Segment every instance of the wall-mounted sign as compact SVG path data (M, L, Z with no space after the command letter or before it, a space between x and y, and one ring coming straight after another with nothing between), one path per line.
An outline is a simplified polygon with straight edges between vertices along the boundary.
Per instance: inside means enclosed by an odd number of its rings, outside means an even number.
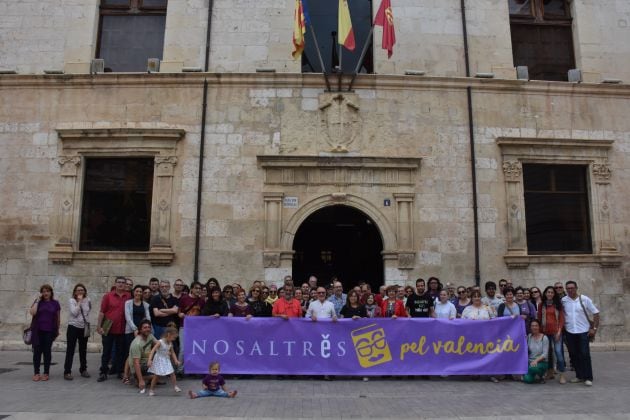
M283 197L283 207L286 208L298 208L299 203L298 202L298 197L290 197L286 196L288 197Z
M384 206L387 207L391 206L391 200L389 199L384 199Z

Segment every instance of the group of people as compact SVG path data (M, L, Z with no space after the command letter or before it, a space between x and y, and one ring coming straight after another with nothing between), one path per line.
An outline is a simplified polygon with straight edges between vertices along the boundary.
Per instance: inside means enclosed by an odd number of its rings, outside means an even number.
M577 284L573 281L546 287L542 293L539 288L514 288L508 280L501 279L498 286L492 281L485 283L485 297L479 287L456 287L448 282L444 288L437 277L416 280L414 289L410 286L381 286L379 293L373 293L369 284L361 283L344 293L342 282L335 278L326 286L320 285L317 278L312 276L298 288L291 277L286 275L280 287L257 280L247 291L237 283L221 288L217 279L211 277L205 284L195 281L189 286L177 278L172 291L169 280L150 279L148 285L134 285L131 278L117 277L111 290L103 296L99 308L96 331L102 338L102 353L98 381L102 382L115 375L126 384L135 381L141 393L145 393L150 377L149 394L154 395L158 377L169 376L175 392L180 392L176 376L183 374L183 328L186 316L241 317L278 317L282 318L307 317L315 321L321 319L399 317L487 320L497 317L520 317L526 322L529 369L522 379L527 383L542 382L558 372L560 384L566 383L563 344L567 347L576 376L571 382L582 382L590 387L593 380L589 343L596 335L599 323L599 312L589 297L577 293ZM51 285L43 285L29 312L32 316L34 381L45 381L49 379L52 343L59 334L61 305L55 299ZM64 368L64 379L73 380L72 365L77 342L79 347L80 377L89 378L86 356L89 333L89 317L93 307L84 284L76 284L68 301L67 347ZM209 366L209 376L199 392L188 392L191 398L213 395L232 397L237 394L233 391L227 391L217 363ZM498 382L500 378L491 376L491 381ZM40 370L42 355L45 369Z

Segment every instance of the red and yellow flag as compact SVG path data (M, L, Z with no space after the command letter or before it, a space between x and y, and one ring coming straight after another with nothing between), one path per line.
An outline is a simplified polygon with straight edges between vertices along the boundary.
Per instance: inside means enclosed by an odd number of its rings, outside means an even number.
M300 0L295 0L295 13L294 17L293 40L293 50L292 55L295 60L301 58L305 45L306 21L302 1Z
M353 29L348 5L347 0L339 0L338 13L338 44L343 45L347 49L351 51L355 50L355 41Z
M393 47L396 41L394 26L393 14L390 0L383 0L375 18L374 25L383 26L382 43L382 49L386 49L388 52L388 58L391 58L393 51Z

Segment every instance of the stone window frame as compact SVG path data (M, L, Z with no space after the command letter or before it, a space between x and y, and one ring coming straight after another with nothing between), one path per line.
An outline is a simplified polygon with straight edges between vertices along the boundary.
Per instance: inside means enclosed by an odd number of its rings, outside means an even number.
M507 227L507 252L504 256L504 261L509 268L524 268L533 263L596 263L604 267L617 267L621 265L622 259L613 236L613 231L610 218L612 204L610 198L612 171L608 162L608 153L613 144L612 140L517 138L500 137L496 140L501 152L506 195ZM527 248L522 163L561 164L578 164L587 166L587 182L590 216L590 226L592 246L592 254L555 254L529 255Z
M102 58L103 24L104 17L121 16L164 16L166 19L168 6L168 0L164 0L164 4L160 5L143 4L145 0L127 0L125 4L115 4L117 3L107 4L107 0L99 0L99 18L96 45L95 58ZM163 59L164 41L162 47L162 55L154 58ZM132 71L145 71L144 67L141 69L136 69ZM109 63L105 62L105 69ZM115 69L114 72L121 71Z
M55 241L49 252L49 260L54 263L71 264L74 260L123 261L135 260L148 262L152 265L170 265L175 257L171 242L171 229L174 169L177 163L177 144L185 136L185 131L180 129L165 129L117 128L115 129L57 129L61 147L58 162L60 166L60 190L56 228L54 233ZM98 158L117 157L153 157L155 165L153 184L150 235L150 247L148 251L83 251L79 249L79 240L82 205L85 158Z

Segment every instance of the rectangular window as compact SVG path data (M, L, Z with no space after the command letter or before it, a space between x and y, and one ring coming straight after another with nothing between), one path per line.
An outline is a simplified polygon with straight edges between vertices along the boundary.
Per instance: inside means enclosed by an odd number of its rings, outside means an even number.
M86 158L80 236L80 250L93 251L148 251L150 246L150 228L154 162L154 158Z
M331 73L340 65L339 46L337 42L338 16L338 0L312 0L307 3L308 11L317 40L326 72ZM372 37L368 38L372 22L372 0L349 0L348 4L355 38L355 48L352 52L344 48L341 53L341 70L345 73L353 73L359 60L363 47L367 40L368 48L362 64L359 69L359 73L373 73ZM310 28L307 27L305 38L305 48L302 58L302 73L322 72L317 50Z
M511 35L514 66L528 66L530 79L541 80L568 81L568 70L575 68L575 61L573 47L572 30L571 26L572 22L567 0L508 0L509 4Z
M526 219L527 247L529 254L562 253L592 253L587 182L587 167L583 165L563 165L523 164L523 175Z
M147 68L147 59L152 58L162 59L166 18L167 0L101 0L100 17L97 57L105 60L105 71L120 72L145 72Z

